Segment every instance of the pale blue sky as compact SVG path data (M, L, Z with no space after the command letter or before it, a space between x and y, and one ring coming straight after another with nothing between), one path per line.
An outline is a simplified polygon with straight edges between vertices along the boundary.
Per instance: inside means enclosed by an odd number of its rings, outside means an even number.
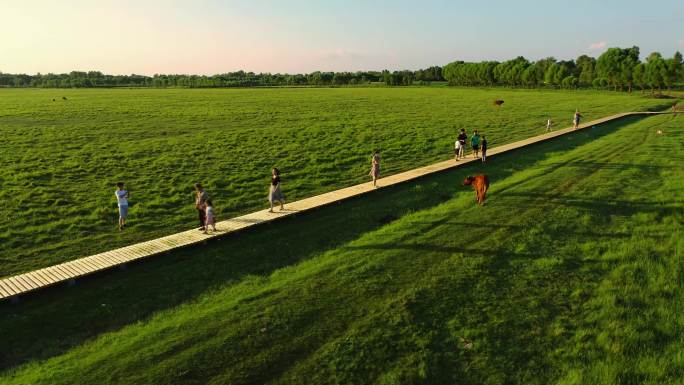
M639 1L598 0L552 1L522 0L455 1L433 0L429 1L279 0L266 1L200 0L195 1L133 0L0 0L2 19L0 26L0 72L63 72L73 70L99 70L109 73L189 73L212 74L242 69L260 72L308 72L316 70L347 70L416 69L434 65L443 65L454 60L504 60L520 55L534 60L548 56L564 59L575 58L581 54L597 56L607 47L639 45L644 55L656 50L669 57L677 50L684 51L684 1L665 0Z

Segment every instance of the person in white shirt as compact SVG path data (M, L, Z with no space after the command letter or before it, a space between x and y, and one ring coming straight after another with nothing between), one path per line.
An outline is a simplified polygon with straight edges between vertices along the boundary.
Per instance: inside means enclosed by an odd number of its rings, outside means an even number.
M205 207L205 229L204 233L207 234L209 229L210 224L214 233L215 231L216 233L215 219L213 205L212 201L209 198L206 202Z
M546 131L549 132L551 131L552 123L552 119L549 117L547 120L547 122Z
M455 155L454 159L457 161L458 161L459 155L461 149L461 145L459 140L457 139L455 142L454 147L454 151Z
M119 210L119 221L118 227L120 231L125 227L125 223L128 211L128 205L129 191L125 190L123 182L119 182L115 185L117 185L117 189L115 192L115 197L116 197Z

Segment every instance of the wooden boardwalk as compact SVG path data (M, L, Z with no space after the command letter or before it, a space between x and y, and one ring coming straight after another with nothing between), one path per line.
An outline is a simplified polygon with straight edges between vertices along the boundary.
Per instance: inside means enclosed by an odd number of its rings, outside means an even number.
M270 213L266 209L216 223L218 232L213 234L204 234L196 229L186 231L90 256L6 278L0 280L0 300L15 299L24 294L60 283L73 283L76 279L97 272L123 265L127 263L167 252L179 248L203 242L211 238L223 236L239 230L293 215L374 191L376 190L371 183L363 183L286 204L285 211ZM462 166L478 160L469 157L457 162L452 159L400 173L379 179L377 184L381 187L393 185L412 180L434 173ZM566 128L489 149L487 157L517 149L576 131L572 128ZM659 114L669 112L627 112L606 117L582 124L579 129L590 127L629 116Z

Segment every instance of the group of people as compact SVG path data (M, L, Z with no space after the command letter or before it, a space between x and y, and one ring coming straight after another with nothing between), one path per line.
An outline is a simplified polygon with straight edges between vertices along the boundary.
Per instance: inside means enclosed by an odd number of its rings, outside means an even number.
M215 233L216 229L213 203L200 183L195 183L195 206L198 212L198 217L200 224L200 230L207 233L210 227ZM274 204L280 204L280 211L284 210L285 198L281 188L280 170L273 168L271 174L271 183L269 187L268 200L270 204L269 212L273 212ZM122 231L125 227L129 204L130 193L125 187L124 182L118 182L115 194L119 210L118 228ZM469 141L474 159L480 157L482 162L486 162L488 143L485 135L481 135L475 129ZM469 137L464 129L462 129L455 142L454 155L455 160L464 159ZM373 186L377 188L377 181L380 176L380 164L381 160L380 153L376 149L371 158L371 168L369 174L372 180ZM576 109L573 119L574 128L578 129L582 115ZM550 131L553 123L550 117L547 121L547 131Z
M195 207L198 213L198 217L200 225L199 229L206 234L211 227L212 232L216 232L216 222L213 203L203 186L199 183L195 183ZM119 212L118 228L120 231L125 228L129 205L130 192L125 187L124 181L116 184L115 196ZM284 202L285 198L280 185L280 172L277 168L273 168L272 171L271 183L269 189L268 199L270 203L270 208L269 212L273 212L274 203L279 203L281 212L284 210Z
M474 130L473 135L470 139L470 145L472 149L474 158L480 157L484 164L486 161L486 156L488 145L485 135L479 135L478 130ZM462 129L456 140L454 149L455 155L454 157L456 161L465 158L465 154L468 138L468 136L464 128Z

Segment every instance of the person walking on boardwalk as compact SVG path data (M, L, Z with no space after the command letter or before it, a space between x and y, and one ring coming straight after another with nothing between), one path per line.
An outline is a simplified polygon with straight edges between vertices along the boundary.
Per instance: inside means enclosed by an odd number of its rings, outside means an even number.
M580 121L582 116L579 111L580 110L576 110L573 118L574 129L578 129L580 124Z
M212 201L208 198L205 205L205 228L204 233L207 234L209 229L210 224L214 233L215 231L216 233L215 219L213 205Z
M372 177L373 186L377 188L377 179L379 179L380 173L380 162L381 160L380 156L379 151L375 151L372 156L371 165L371 169L368 175Z
M473 157L476 158L479 156L480 140L481 138L477 130L474 130L473 137L472 135L471 142L471 146L473 150Z
M467 139L467 135L465 131L465 129L461 129L461 132L458 137L459 145L459 151L456 159L460 158L464 158L465 156L465 147Z
M486 139L485 135L482 135L481 146L481 155L482 153L481 160L482 158L482 163L486 163L486 155L488 143Z
M117 202L119 213L118 229L121 231L125 226L126 219L128 211L128 204L129 192L125 188L124 182L119 182L116 184L117 188L115 195Z
M198 216L200 224L199 230L206 231L206 203L208 200L208 194L200 183L195 183L195 206L198 212Z
M276 168L272 168L272 174L271 183L269 191L269 197L270 207L269 212L273 213L273 208L274 202L280 203L280 211L284 210L284 196L281 189L281 184L280 171Z
M461 146L460 145L460 141L457 139L454 144L454 158L457 162L458 160L459 154Z

